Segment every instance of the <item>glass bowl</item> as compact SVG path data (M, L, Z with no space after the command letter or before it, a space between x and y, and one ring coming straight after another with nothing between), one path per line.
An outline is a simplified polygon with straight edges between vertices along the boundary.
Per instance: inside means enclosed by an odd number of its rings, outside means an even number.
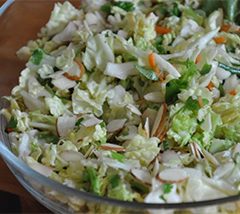
M0 154L14 175L24 188L32 194L39 202L52 211L56 213L72 213L76 212L85 213L164 213L218 213L219 210L225 210L219 213L240 213L240 196L238 195L217 199L197 202L158 204L131 202L122 201L99 196L67 187L44 176L33 170L29 167L21 160L12 153L8 136L5 132L6 122L4 117L0 115ZM27 0L29 1L16 1L6 9L0 20L0 27L1 31L0 40L1 41L0 54L1 59L0 64L2 71L9 74L0 79L0 90L1 96L9 94L11 89L17 82L20 70L24 67L24 63L16 58L15 52L29 40L35 38L41 26L45 24L50 14L52 8L55 1ZM1 99L0 104L1 109L8 104ZM80 0L71 2L75 5L79 5ZM0 15L3 11L0 8Z

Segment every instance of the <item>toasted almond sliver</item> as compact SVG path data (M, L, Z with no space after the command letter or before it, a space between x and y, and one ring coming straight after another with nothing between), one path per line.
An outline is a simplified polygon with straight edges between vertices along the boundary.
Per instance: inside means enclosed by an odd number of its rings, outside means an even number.
M144 125L144 129L146 133L148 139L150 136L150 131L149 118L147 117Z
M154 122L151 134L151 136L154 136L161 121L163 114L164 108L163 110L163 106L162 104L158 111L156 117L155 121Z
M107 127L106 127L108 132L114 132L119 130L123 128L127 120L128 119L118 119L110 121L107 125Z
M151 176L148 171L141 169L132 169L131 171L132 175L138 179L139 180L147 184L151 184L152 177Z
M201 159L203 155L203 153L200 147L197 143L190 143L189 146L190 144L190 148L193 155L196 159L197 160Z
M107 143L105 144L104 144L100 146L100 149L104 150L108 150L115 151L124 152L125 150L125 148L121 146L113 144Z
M168 120L167 109L167 105L164 103L160 108L157 114L157 116L153 126L152 135L157 137L162 141L164 138L167 131L168 125Z

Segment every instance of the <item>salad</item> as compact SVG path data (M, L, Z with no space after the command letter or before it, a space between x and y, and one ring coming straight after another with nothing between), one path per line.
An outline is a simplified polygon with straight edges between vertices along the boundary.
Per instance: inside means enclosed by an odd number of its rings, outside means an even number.
M36 171L67 186L98 195L121 200L151 203L175 203L213 199L239 194L240 174L240 33L240 27L234 22L236 17L219 7L207 12L198 0L172 1L165 0L153 1L134 0L130 1L92 1L88 0L83 2L79 10L68 2L56 3L49 20L39 33L37 40L31 41L17 52L19 58L27 60L26 67L21 73L18 85L12 89L11 96L5 97L10 103L9 107L0 111L8 120L6 131L9 135L13 152Z

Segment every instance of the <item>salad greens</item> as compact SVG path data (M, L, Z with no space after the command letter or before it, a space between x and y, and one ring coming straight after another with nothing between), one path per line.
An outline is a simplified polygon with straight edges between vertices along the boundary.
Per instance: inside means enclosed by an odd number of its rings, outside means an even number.
M11 96L6 97L10 104L9 108L0 110L8 120L6 131L9 135L14 152L31 167L42 174L72 188L115 199L151 203L175 203L213 199L239 194L240 176L236 171L239 167L238 155L240 151L240 56L240 28L237 24L239 1L200 1L196 0L166 1L146 1L88 0L82 2L81 8L77 9L68 2L55 4L50 19L42 29L37 40L31 41L17 52L19 57L28 59L26 67L22 72L17 86L13 88ZM78 201L73 202L69 202L75 210L82 205Z

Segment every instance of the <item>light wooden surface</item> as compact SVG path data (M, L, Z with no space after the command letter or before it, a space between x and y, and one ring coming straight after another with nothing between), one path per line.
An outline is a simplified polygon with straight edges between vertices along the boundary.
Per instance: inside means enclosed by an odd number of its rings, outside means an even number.
M9 95L12 87L18 83L18 77L20 72L24 67L25 62L20 61L15 54L17 50L25 44L28 40L36 38L36 35L40 28L47 22L55 0L15 0L15 3L8 9L4 15L0 17L0 81L0 96ZM0 190L4 190L19 195L21 199L22 211L24 213L49 213L49 211L38 203L18 182L9 170L0 157ZM0 0L0 6L5 1ZM79 1L74 1L75 4L79 4ZM1 212L1 205L0 207L0 214Z

